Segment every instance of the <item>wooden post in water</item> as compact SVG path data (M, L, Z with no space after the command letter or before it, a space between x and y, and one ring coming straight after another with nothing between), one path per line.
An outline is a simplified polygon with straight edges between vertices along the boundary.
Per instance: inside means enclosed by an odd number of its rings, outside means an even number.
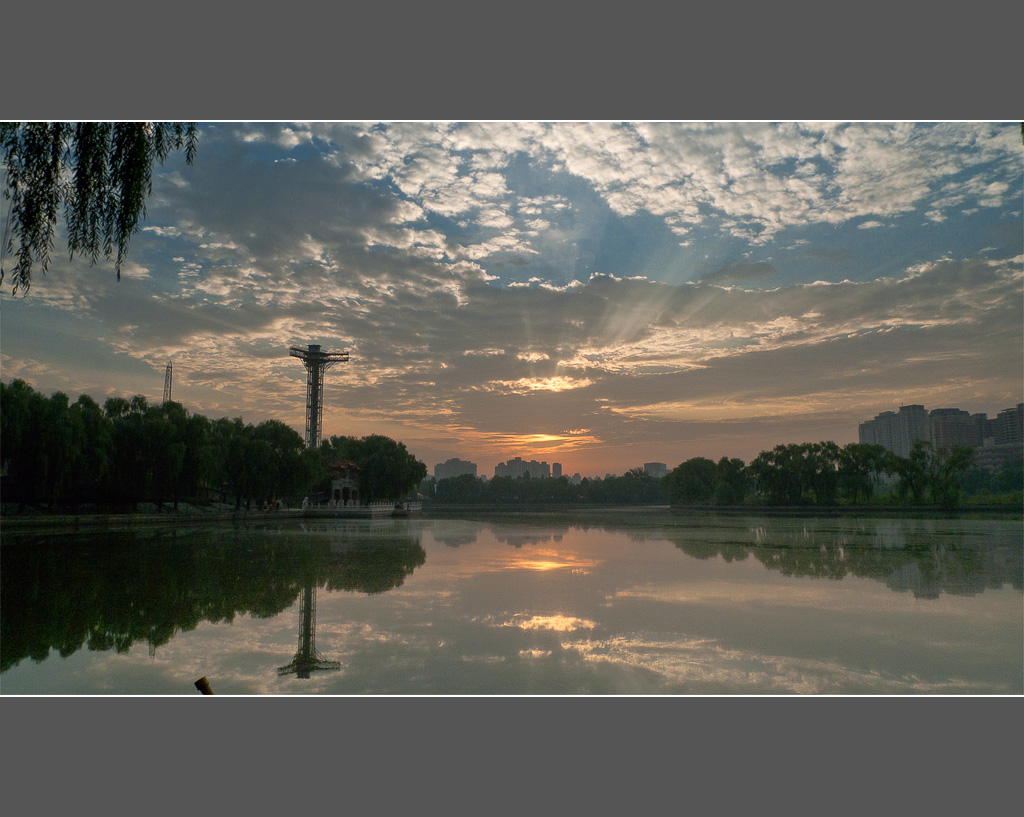
M204 695L213 695L214 693L205 675L202 678L198 679L195 683L196 688Z

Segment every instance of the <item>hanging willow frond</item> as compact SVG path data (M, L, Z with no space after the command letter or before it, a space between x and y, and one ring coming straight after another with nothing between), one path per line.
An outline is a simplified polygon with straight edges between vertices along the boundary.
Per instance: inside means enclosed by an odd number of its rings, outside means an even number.
M0 147L3 153L4 197L9 203L0 252L0 285L7 275L6 257L17 258L10 272L13 294L30 288L33 264L46 274L56 223L62 204L67 228L67 245L71 259L76 253L88 256L91 264L97 263L101 254L108 259L114 256L117 279L127 254L129 241L146 215L145 203L152 190L152 169L154 162L162 162L173 152L184 147L187 164L192 164L199 134L195 123L0 123Z

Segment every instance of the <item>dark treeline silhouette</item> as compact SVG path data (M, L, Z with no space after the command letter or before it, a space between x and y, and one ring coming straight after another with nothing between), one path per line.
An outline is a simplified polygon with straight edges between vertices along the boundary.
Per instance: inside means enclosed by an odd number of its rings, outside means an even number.
M360 494L365 501L371 502L391 500L403 497L420 484L426 474L426 465L411 455L403 444L385 436L373 434L362 438L342 436L332 436L320 444L321 460L326 463L345 461L356 463L360 469Z
M178 533L160 528L154 531L69 537L5 536L0 584L4 615L0 619L0 672L9 669L27 657L42 662L54 649L64 658L81 649L126 652L138 642L154 648L167 643L177 632L194 630L201 622L230 622L237 615L271 618L291 606L305 586L375 594L401 586L405 578L425 562L426 555L418 540L406 535L365 543L312 536L282 536L253 531L241 537L236 529L209 528Z
M1009 463L997 473L973 466L971 447L934 448L927 441L916 441L909 456L903 458L877 445L854 443L841 447L830 440L816 443L784 444L762 452L748 464L737 458L692 458L678 465L666 477L654 478L635 468L623 476L583 480L577 485L564 478L497 477L489 481L466 475L426 483L424 492L436 504L506 505L612 504L623 505L662 504L708 506L766 505L777 506L827 506L881 503L929 503L948 508L957 506L965 495L986 494L1010 503L1021 502L1024 462Z
M496 477L487 481L468 475L428 482L423 488L426 496L437 504L475 504L509 506L524 506L554 504L611 504L620 505L667 504L669 500L664 481L647 475L640 469L633 469L624 476L601 479L584 479L576 485L565 477L552 478L518 477Z
M410 454L404 445L380 434L361 438L332 436L316 450L307 449L297 431L275 419L248 426L240 418L210 420L173 402L150 406L144 397L108 398L102 406L86 394L73 403L60 391L47 398L19 379L0 386L0 457L3 502L54 508L134 509L141 503L205 503L215 500L241 508L281 499L295 505L305 496L326 496L330 463L346 460L359 466L360 495L364 501L403 499L426 476L426 466ZM995 495L1010 503L1021 502L1024 462L1009 463L996 473L972 466L971 448L936 449L918 440L907 458L875 445L826 442L778 445L747 464L737 458L690 458L659 479L636 467L622 476L572 482L566 478L497 477L487 481L468 476L426 482L424 492L433 503L508 506L553 505L794 505L825 506L891 501L955 507L965 495Z
M832 441L781 445L759 454L744 470L747 493L768 504L827 506L841 504L871 503L875 499L903 503L929 503L948 508L957 506L969 487L983 485L989 492L1006 494L1011 501L1020 501L1024 462L1006 464L998 475L982 479L976 476L982 469L973 467L973 448L964 446L934 447L928 441L918 440L913 443L909 456L902 457L878 445L854 443L841 447Z
M366 438L333 437L317 450L307 449L300 434L279 420L267 420L256 425L244 424L240 418L211 420L174 402L150 405L143 396L107 399L102 407L86 394L73 403L60 391L47 398L19 379L0 385L0 455L3 477L3 502L58 508L74 508L89 505L112 509L132 510L140 503L153 503L162 509L165 503L221 501L239 508L281 499L296 503L306 494L315 495L326 489L329 463L341 458L359 465L364 499L400 499L425 476L426 466L413 458L402 444L376 434Z

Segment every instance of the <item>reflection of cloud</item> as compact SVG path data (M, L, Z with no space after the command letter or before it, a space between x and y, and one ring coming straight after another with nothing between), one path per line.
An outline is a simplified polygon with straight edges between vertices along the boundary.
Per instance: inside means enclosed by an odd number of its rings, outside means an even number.
M878 609L880 604L918 611L922 608L895 601L884 594L865 594L863 588L844 588L833 584L817 585L806 583L797 587L788 586L783 594L774 586L746 582L739 584L717 582L707 584L678 586L659 584L638 585L616 592L615 598L636 598L668 603L702 605L721 604L738 606L752 604L762 607L800 607L861 612Z
M623 665L656 673L660 678L664 692L772 694L841 694L862 691L877 694L968 694L990 691L986 684L953 678L940 681L928 681L912 675L887 674L870 669L860 669L835 662L790 656L773 655L728 648L711 639L674 639L665 641L627 636L619 636L603 640L569 641L562 644L563 649L577 651L587 662Z
M504 622L499 626L508 627L516 627L526 630L548 630L562 632L572 632L583 629L592 630L597 626L595 622L588 620L559 614L546 616L536 615L527 617L528 614L515 614L510 621Z

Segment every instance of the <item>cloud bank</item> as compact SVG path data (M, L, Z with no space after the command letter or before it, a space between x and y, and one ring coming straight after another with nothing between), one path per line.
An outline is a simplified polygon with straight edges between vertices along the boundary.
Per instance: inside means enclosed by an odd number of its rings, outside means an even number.
M42 389L158 394L166 361L174 360L175 395L191 409L214 416L278 417L302 429L306 374L286 348L313 342L351 352L351 361L326 377L326 434L385 433L405 441L430 466L453 455L476 460L484 472L511 455L564 461L567 471L621 472L645 460L678 461L692 455L749 457L777 442L856 437L856 423L905 401L994 412L1020 401L1023 362L1020 133L1005 125L601 123L215 124L204 128L194 167L169 164L156 178L145 229L134 238L124 281L80 263L55 262L26 299L5 299L3 377L24 376Z

